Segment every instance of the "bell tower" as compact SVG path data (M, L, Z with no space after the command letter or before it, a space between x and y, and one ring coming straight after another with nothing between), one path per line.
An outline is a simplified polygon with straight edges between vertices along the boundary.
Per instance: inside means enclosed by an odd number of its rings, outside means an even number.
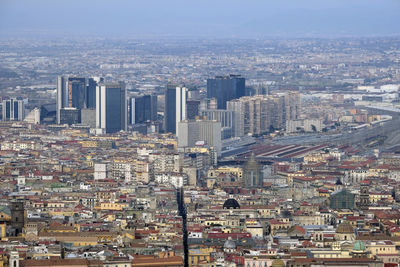
M369 188L370 184L369 180L364 180L360 182L360 197L359 208L364 210L367 209L368 209L370 203L369 194Z
M21 201L15 201L11 202L11 225L15 230L15 235L17 236L22 233L23 227L24 229L25 218L24 203Z

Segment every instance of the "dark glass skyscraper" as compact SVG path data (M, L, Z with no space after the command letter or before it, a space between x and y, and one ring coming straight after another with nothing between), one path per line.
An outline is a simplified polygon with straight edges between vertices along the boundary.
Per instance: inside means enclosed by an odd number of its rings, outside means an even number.
M149 121L156 121L157 119L157 96L155 95L143 95L145 96L133 97L130 100L130 124L136 124L143 123Z
M176 86L171 85L167 85L167 87L165 93L165 105L164 120L164 124L165 132L177 133L176 132L176 119L175 121L176 115Z
M226 105L227 101L245 96L245 79L239 75L231 75L227 76L217 76L211 79L207 79L207 98L217 98L217 109L226 109Z
M86 99L86 79L84 78L69 78L71 79L67 82L68 90L67 107L71 108L75 108L79 109L84 108Z
M90 78L88 79L87 80L87 85L86 102L86 106L85 108L91 109L96 107L96 90L97 82L94 78ZM103 79L98 79L98 81L101 81Z
M165 132L168 132L176 134L178 121L179 122L186 119L186 99L187 89L184 87L179 87L171 85L167 85L165 93L165 105L164 120L164 124Z
M96 87L96 127L103 129L108 133L114 133L123 130L127 130L127 114L126 95L125 84L121 82L114 84L101 84Z

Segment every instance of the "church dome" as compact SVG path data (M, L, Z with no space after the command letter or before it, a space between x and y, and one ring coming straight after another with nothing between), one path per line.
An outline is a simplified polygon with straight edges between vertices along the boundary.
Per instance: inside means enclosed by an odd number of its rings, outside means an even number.
M358 240L354 243L353 250L354 251L365 251L365 245L362 241Z
M231 198L229 199L228 199L224 202L223 207L225 209L240 209L240 205L239 204L235 199Z
M341 234L353 234L354 232L354 230L352 226L347 222L345 222L341 223L338 227L337 226L336 233Z
M231 239L229 239L225 241L224 245L224 249L236 249L236 243Z
M271 267L285 267L285 266L284 262L280 259L275 259L272 263Z
M252 152L250 158L246 163L244 166L244 169L247 170L258 170L262 167L261 166L256 160L256 158L254 152Z

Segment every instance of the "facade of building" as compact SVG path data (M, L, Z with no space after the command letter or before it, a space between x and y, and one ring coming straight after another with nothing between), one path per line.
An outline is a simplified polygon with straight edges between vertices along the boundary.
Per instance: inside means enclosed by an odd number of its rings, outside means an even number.
M232 111L233 113L233 128L234 136L239 137L249 134L258 135L272 131L277 129L281 129L285 127L287 119L298 118L300 110L300 95L296 92L288 92L286 93L282 93L271 95L265 95L247 96L227 102L227 110Z
M217 108L217 99L215 98L205 98L200 101L199 110L201 112L205 110L216 110Z
M2 115L3 121L20 121L24 120L25 116L25 109L23 100L19 100L15 98L10 98L12 99L3 100L2 105Z
M354 209L354 207L355 195L349 192L345 189L333 192L329 198L330 204L330 208L337 210L340 209Z
M203 110L201 113L202 116L206 117L207 120L215 120L221 123L222 136L221 137L222 139L229 138L234 136L234 127L233 129L234 121L234 111L230 110L221 110L217 109L213 110L209 109L211 110Z
M243 172L243 178L245 187L262 187L263 185L263 180L262 167L255 159L254 152L247 163L244 165Z
M283 121L284 115L284 101L283 97L277 96L271 96L257 95L259 96L247 97L249 96L227 102L227 109L234 112L234 132L235 136L243 136L249 134L260 134L271 131L271 129L279 129L284 127Z
M301 106L301 96L299 92L295 91L290 91L286 92L276 94L279 96L284 96L284 116L283 120L285 121L290 120L295 120L299 119L300 112Z
M56 101L57 123L61 125L61 110L65 108L75 108L80 109L84 107L84 103L86 95L86 82L85 78L79 77L71 77L59 76L57 79L57 97Z
M64 108L60 110L60 124L67 124L71 125L72 124L76 124L81 123L81 110L76 108L70 107L72 108L67 107L69 108Z
M186 110L187 115L187 119L190 120L196 119L197 118L195 117L199 115L199 111L200 101L198 100L187 100L186 103L187 112Z
M96 108L96 88L97 84L103 81L103 78L96 77L94 78L75 77L61 76L57 77L57 90L56 107L56 111L57 123L61 125L61 110L67 108L75 108L79 111L84 108Z
M305 119L303 120L287 120L286 123L286 132L291 133L298 132L302 130L306 132L321 132L324 125L321 119Z
M186 108L187 88L178 86L168 85L165 92L165 103L164 122L164 126L165 132L169 132L172 133L177 134L178 122L187 119L186 112Z
M157 120L157 96L155 95L143 95L145 96L131 97L129 102L130 108L130 123L131 125L143 123L150 121L152 122Z
M81 109L81 122L82 124L90 126L91 128L95 128L96 126L96 109L94 108L84 108L86 109Z
M227 105L227 101L245 96L245 79L239 75L231 75L227 76L217 76L211 79L207 79L207 98L217 98L217 109L226 109Z
M127 114L126 95L125 84L121 82L114 84L101 84L96 87L96 127L103 129L108 133L114 133L122 130L127 131Z
M217 150L217 154L220 155L222 146L221 141L221 126L220 122L207 120L195 120L189 121L190 120L185 120L178 123L179 132L178 137L178 147L194 147L198 141L204 141L208 145L215 148Z
M25 117L24 121L28 122L29 123L36 124L40 124L41 120L40 115L40 108L37 107L35 108L29 112L27 116Z

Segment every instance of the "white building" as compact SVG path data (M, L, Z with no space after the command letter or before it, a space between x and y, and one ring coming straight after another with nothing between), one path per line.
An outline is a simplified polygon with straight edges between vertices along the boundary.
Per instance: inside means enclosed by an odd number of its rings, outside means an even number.
M39 108L35 108L25 117L24 121L29 123L36 124L40 124L40 110Z
M97 163L95 164L94 165L94 180L103 180L107 178L107 164L101 164Z
M181 159L179 155L180 154L170 153L154 153L149 155L149 160L152 164L152 170L150 170L154 173L174 172L176 173L180 172L181 166Z
M182 187L185 185L187 185L187 176L186 174L170 173L157 173L159 174L155 174L155 180L158 184L162 185L166 185L170 184L174 186L175 188Z
M324 125L321 119L305 119L303 120L290 120L286 121L286 132L288 133L292 133L297 132L301 130L303 130L306 132L321 132Z
M15 151L28 150L39 150L41 149L41 145L36 143L32 141L15 141L11 142L5 142L1 143L1 150L11 150Z
M176 87L176 134L178 137L179 133L179 123L187 118L186 113L186 108L187 90L188 92L187 88L183 87Z
M178 124L179 133L178 138L178 147L194 147L198 141L203 141L207 143L210 147L214 147L216 149L218 156L221 154L222 145L221 140L221 123L217 121L205 120L198 120L190 121L186 120L182 121Z
M111 173L112 179L118 180L121 179L125 180L125 182L131 182L135 179L132 178L134 178L132 170L132 165L131 163L121 162L114 162L111 166Z

